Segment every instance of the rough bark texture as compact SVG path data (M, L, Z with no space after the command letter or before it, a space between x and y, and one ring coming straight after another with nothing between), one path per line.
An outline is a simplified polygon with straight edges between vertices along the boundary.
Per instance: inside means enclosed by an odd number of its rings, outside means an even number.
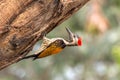
M75 12L79 9L86 3L90 0L0 0L0 70L18 61L27 54L31 51L34 45L38 40L42 39L42 34L47 33L57 26L59 24L65 20L69 17Z

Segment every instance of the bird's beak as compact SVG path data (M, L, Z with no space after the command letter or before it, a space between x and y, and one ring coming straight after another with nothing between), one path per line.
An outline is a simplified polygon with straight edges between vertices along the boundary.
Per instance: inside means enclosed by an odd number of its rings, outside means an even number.
M73 38L74 34L69 30L71 29L67 28L66 29L69 35L69 40L72 41L73 41Z

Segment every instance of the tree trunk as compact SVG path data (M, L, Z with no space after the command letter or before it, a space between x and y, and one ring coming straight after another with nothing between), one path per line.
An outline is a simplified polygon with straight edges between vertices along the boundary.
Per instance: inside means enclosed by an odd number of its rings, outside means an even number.
M42 39L43 35L43 34L47 34L49 32L59 24L65 20L69 17L75 12L79 9L86 3L90 0L0 0L0 70L18 61L27 54L31 51L34 45L38 40Z

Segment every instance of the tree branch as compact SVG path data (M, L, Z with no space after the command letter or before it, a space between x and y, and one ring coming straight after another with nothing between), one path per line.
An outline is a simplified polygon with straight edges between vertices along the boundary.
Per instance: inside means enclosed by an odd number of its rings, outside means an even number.
M34 45L38 40L42 39L44 33L48 33L49 32L59 24L68 18L75 12L83 6L85 6L83 5L89 1L90 0L1 0L0 3L0 70L18 61L27 54L31 51Z

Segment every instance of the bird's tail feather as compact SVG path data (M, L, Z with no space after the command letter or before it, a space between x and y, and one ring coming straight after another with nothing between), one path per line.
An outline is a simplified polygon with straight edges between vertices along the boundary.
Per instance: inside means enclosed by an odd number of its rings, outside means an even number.
M38 57L37 56L39 55L33 54L31 55L29 55L22 58L22 59L26 59L33 58L33 60L37 59Z

